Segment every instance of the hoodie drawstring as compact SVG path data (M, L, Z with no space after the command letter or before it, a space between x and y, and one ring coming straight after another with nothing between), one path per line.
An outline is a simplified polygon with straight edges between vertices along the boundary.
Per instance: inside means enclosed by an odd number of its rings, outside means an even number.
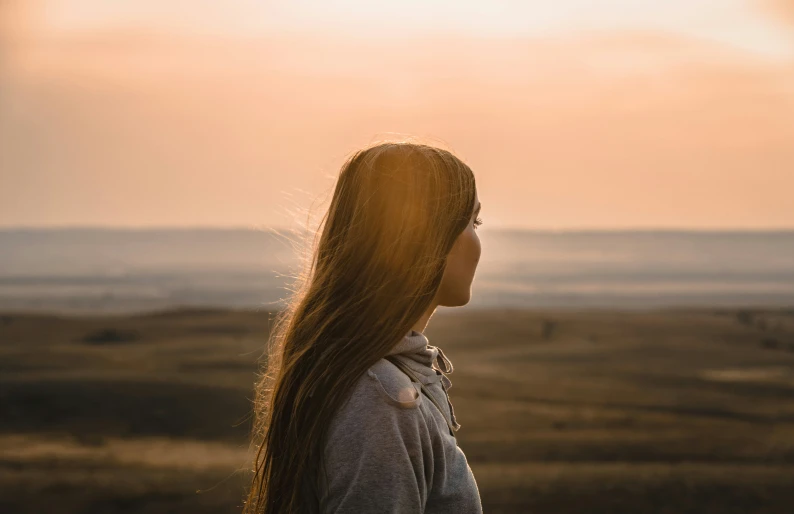
M435 347L438 351L438 353L435 361L440 371L445 373L449 373L453 372L453 366L450 360L444 355L443 351L439 347Z

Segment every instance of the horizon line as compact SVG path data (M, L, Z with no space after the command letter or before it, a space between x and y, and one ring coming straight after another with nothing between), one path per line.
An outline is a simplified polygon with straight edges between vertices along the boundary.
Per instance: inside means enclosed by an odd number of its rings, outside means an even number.
M120 231L139 232L174 231L265 231L269 232L307 230L301 227L291 226L232 225L196 225L18 225L0 226L0 233L6 232L67 231ZM639 226L615 227L550 227L490 226L486 228L479 228L478 231L495 232L573 233L610 233L629 232L634 233L647 232L725 233L749 233L794 232L794 226L788 227L681 227L669 226L643 227Z

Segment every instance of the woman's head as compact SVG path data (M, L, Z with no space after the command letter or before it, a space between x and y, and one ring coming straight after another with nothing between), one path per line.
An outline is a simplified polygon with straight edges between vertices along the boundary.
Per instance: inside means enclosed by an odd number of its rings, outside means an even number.
M300 276L287 308L281 312L271 333L270 357L257 385L254 442L260 445L246 512L305 512L307 495L301 484L311 484L318 465L326 429L333 415L361 375L391 349L427 311L438 305L455 306L469 302L471 283L480 253L479 240L474 231L478 201L473 173L467 165L446 150L415 143L383 143L354 153L341 168L330 206L324 216L304 274Z
M354 280L365 299L386 301L392 304L400 298L382 294L387 290L410 295L420 290L425 298L429 293L428 289L438 290L437 304L448 306L463 305L469 301L471 283L480 253L480 247L474 224L478 200L474 177L469 167L449 152L430 146L412 143L383 143L355 153L343 167L338 179L316 254L315 282L325 278L325 282L345 285ZM444 263L446 267L441 285L437 275ZM410 316L417 313L405 312Z

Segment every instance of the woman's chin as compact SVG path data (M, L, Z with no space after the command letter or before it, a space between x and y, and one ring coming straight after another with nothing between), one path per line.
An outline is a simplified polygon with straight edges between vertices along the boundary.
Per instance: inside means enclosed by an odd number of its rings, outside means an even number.
M453 298L448 299L438 305L445 307L460 307L465 305L469 303L471 299L471 291L469 290Z

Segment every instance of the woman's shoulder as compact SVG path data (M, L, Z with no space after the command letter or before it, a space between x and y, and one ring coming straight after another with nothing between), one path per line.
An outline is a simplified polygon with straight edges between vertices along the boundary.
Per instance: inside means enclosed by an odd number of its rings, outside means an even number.
M397 418L403 419L414 416L418 417L422 415L419 408L422 402L421 390L409 377L393 364L385 359L381 359L365 371L354 384L346 400L340 407L334 417L334 425L348 425L358 423L363 417L369 420Z
M407 375L388 360L383 358L370 367L360 381L358 385L368 389L373 389L379 393L379 398L388 404L403 408L417 408L422 399L421 390L418 385L410 379Z
M408 512L419 512L426 501L432 478L433 448L433 435L421 405L422 397L407 376L385 359L376 363L363 373L354 386L348 399L339 409L330 423L323 459L325 472L321 473L319 487L321 502L327 508L322 512L370 512L374 507L373 501L378 501L391 512L408 507Z
M391 412L405 409L412 410L417 410L422 401L421 389L403 372L384 357L368 368L358 379L354 384L346 400L340 408L340 415L348 416L353 415L361 409Z
M358 380L353 387L348 398L335 414L331 422L330 431L332 437L339 440L360 440L363 435L372 433L387 437L387 433L402 434L420 432L424 433L428 431L425 415L420 408L423 398L421 391L401 370L385 359L381 359L367 370Z
M423 407L423 395L420 388L398 368L386 359L381 359L364 372L355 383L348 397L332 417L329 428L329 436L334 442L335 446L360 446L365 444L388 445L388 441L397 441L400 445L404 445L403 440L412 439L424 439L430 436L431 428Z

